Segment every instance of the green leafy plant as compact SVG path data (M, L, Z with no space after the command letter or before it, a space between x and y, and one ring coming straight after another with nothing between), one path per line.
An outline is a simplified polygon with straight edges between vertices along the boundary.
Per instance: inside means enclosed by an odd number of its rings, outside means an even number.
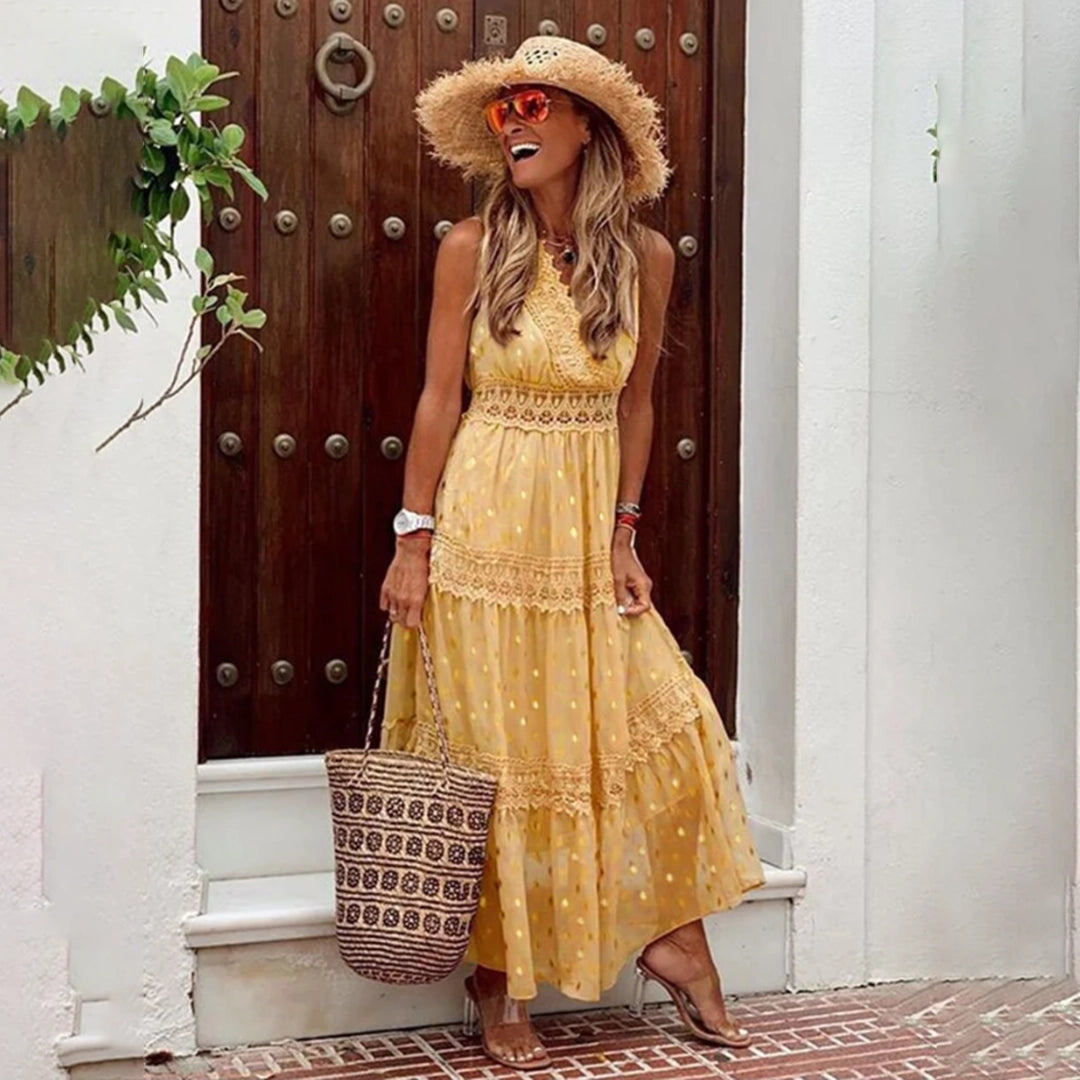
M236 176L265 201L267 188L240 156L246 135L241 125L201 122L201 115L227 107L229 99L209 91L215 84L232 76L195 53L185 61L170 56L162 76L143 64L130 89L111 77L104 78L99 95L64 87L55 107L25 87L18 90L14 105L0 101L0 140L19 140L30 127L47 120L60 138L86 107L99 115L111 110L136 122L142 135L141 157L131 186L133 204L142 222L138 236L111 234L108 248L117 268L115 297L107 301L89 300L83 313L61 341L44 340L34 354L14 352L0 344L0 381L23 385L21 390L0 412L0 416L31 394L31 379L40 386L49 373L72 365L82 368L84 356L94 352L94 334L116 323L125 333L138 330L132 312L143 310L147 300L165 301L161 280L171 278L174 268L189 272L175 245L175 228L191 210L190 190L194 190L206 221L214 215L216 190L233 199ZM130 418L97 448L101 449L131 424L149 415L195 378L229 338L240 335L259 347L251 332L265 325L264 312L246 308L247 295L235 286L241 277L227 272L214 276L210 254L201 248L195 260L206 281L193 303L195 313L172 382L150 407L141 402ZM221 330L217 342L206 342L195 352L188 375L183 375L195 330L203 315L213 310Z

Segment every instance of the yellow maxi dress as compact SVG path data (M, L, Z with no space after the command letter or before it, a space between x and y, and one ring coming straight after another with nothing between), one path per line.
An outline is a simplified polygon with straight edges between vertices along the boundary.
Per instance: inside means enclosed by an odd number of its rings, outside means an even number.
M715 704L655 608L635 618L617 614L610 559L619 466L616 402L634 361L636 336L625 331L605 360L591 358L578 332L579 313L542 243L537 248L537 277L516 324L521 333L504 347L491 338L483 311L473 320L466 377L473 396L455 434L435 497L429 588L423 611L454 760L496 774L499 784L481 896L466 959L507 972L510 995L528 1000L545 981L574 999L594 1000L613 983L632 953L660 934L710 912L735 906L765 878L749 832L730 745ZM416 631L395 624L392 633L381 746L436 757L437 744Z

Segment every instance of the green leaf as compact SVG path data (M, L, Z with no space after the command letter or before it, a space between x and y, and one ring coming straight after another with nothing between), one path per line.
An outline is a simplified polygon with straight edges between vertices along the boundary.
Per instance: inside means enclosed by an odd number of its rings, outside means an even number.
M219 165L211 164L200 171L209 183L223 188L230 180L229 172L223 167Z
M69 86L65 86L61 91L60 96L60 110L65 121L69 123L75 119L81 107L82 102L79 93Z
M49 103L24 85L17 91L15 114L26 127L30 127L38 118L41 114L49 112Z
M226 126L222 131L222 140L226 148L230 154L235 154L242 146L245 140L246 134L244 129L238 124L233 123Z
M155 187L150 192L150 217L155 222L160 221L169 215L170 196L170 192L159 187Z
M106 77L101 84L101 96L114 106L125 99L127 92L125 86L112 77Z
M190 207L190 199L186 190L183 186L178 186L173 192L170 201L169 209L171 218L174 222L178 222L184 219L189 211Z
M232 320L233 316L227 307L219 307L216 311L216 315L217 319L223 326L227 326Z
M197 99L194 105L195 109L202 112L214 111L228 107L230 103L228 98L218 95L203 95Z
M204 360L212 351L214 346L208 345L203 345L196 351L196 360Z
M166 82L169 89L182 108L186 108L197 89L196 81L190 68L178 58L174 56L169 58L166 64Z
M141 288L155 300L162 303L167 302L167 295L155 279L149 273L145 273L139 278Z
M213 274L214 262L212 255L205 247L199 247L196 251L194 258L196 266L202 273L208 277Z
M196 86L201 93L218 80L221 70L218 66L204 61L201 57L192 57L189 66L190 68L192 61L198 61L197 65L191 68Z
M0 346L0 382L7 383L14 383L18 381L17 377L15 373L17 364L20 356Z
M118 324L126 331L131 332L135 332L137 327L130 315L119 302L114 302L111 306Z
M249 167L245 166L241 167L237 166L236 170L244 181L259 197L265 201L268 197L268 191L263 183Z
M117 116L131 115L143 125L150 123L150 111L147 103L134 97L128 96L116 105Z
M162 146L175 146L178 142L178 135L168 119L160 118L151 122L149 128L149 135L156 143Z
M261 328L265 325L267 318L266 313L260 309L253 309L244 313L240 320L242 326L256 329Z
M231 283L235 281L243 280L243 276L231 273L226 273L214 277L210 282L208 288L212 290L220 289L223 286Z
M164 172L166 164L165 153L160 147L152 143L145 143L143 147L143 166L151 175L159 176Z
M196 189L200 200L203 219L208 224L213 218L214 205L204 182L196 181Z

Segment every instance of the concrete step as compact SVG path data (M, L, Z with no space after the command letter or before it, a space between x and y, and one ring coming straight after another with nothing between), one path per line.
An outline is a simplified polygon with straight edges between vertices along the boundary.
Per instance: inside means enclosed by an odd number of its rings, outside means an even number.
M469 967L438 983L422 987L397 987L368 981L358 976L340 960L334 935L333 874L329 871L206 880L202 912L185 920L184 931L197 956L194 1002L199 1047L209 1048L271 1041L284 1038L309 1038L454 1022L462 1015L462 979ZM786 988L790 904L806 885L803 871L766 865L766 885L752 893L735 909L715 914L706 920L710 941L728 993L747 993ZM535 1015L580 1009L582 1005L545 986L531 1008ZM600 1006L626 1005L632 999L632 965L628 965L616 985L603 996ZM662 1000L662 994L651 986L650 1000Z

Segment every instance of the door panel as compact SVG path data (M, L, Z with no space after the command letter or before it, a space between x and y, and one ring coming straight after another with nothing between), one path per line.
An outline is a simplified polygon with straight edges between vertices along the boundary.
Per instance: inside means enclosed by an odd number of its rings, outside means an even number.
M312 145L313 114L311 89L312 29L303 9L290 19L276 15L273 6L263 5L259 31L259 68L263 75L258 90L260 161L263 179L273 195L254 222L240 226L258 232L260 302L270 314L262 336L264 352L258 363L260 435L257 450L257 572L255 702L255 740L262 753L282 754L305 749L307 720L298 726L297 719L310 714L313 667L309 629L309 556L312 548L310 472L315 464L317 432L308 426L310 360L321 353L322 333L311 339L313 253L330 245L315 239ZM282 210L295 214L299 226L291 233L283 233L274 220ZM294 671L275 674L277 665L287 665Z
M256 608L258 589L257 495L259 440L259 381L263 364L249 351L226 347L201 378L202 425L201 506L200 760L249 754L260 745L255 732ZM206 48L223 70L243 73L228 83L229 108L221 113L220 125L237 121L248 131L245 158L261 174L264 160L258 138L257 83L252 75L258 68L259 51L257 5L247 3L234 12L208 0L203 7ZM239 210L243 227L228 231L211 224L204 236L220 267L245 276L241 286L266 301L259 291L257 228L260 202L245 184L239 184L234 205ZM230 456L219 450L218 441L225 432L240 436L239 450Z
M655 583L655 604L720 701L730 730L734 685L733 536L737 544L737 453L715 463L725 420L738 412L738 286L740 209L728 199L720 222L710 195L715 177L741 170L741 100L724 108L721 145L710 135L720 23L726 26L723 78L734 87L743 47L732 38L743 0L710 6L698 0L480 0L455 4L425 0L403 5L404 20L387 19L384 3L277 0L204 0L205 54L238 77L228 84L233 104L215 122L240 121L249 133L247 156L267 183L271 198L261 206L246 188L237 192L238 220L218 217L204 235L221 268L245 274L253 300L269 312L259 359L248 346L224 351L203 378L202 623L200 759L316 752L361 740L383 620L377 595L394 547L389 522L400 501L404 456L419 388L439 227L472 213L479 193L424 153L412 114L415 92L433 76L471 57L507 53L550 20L559 32L586 41L591 30L603 54L624 61L664 107L668 142L677 170L666 198L642 216L677 244L681 236L697 241L697 253L678 255L667 345L657 376L655 444L642 500L647 512L638 550ZM315 53L339 32L370 48L377 69L370 90L355 103L337 106L316 78ZM327 57L326 76L352 86L364 76L363 59L336 51ZM240 435L240 452L223 453L218 440L225 431ZM723 305L710 293L718 265L725 267ZM698 50L680 47L680 35L696 34ZM719 354L715 333L722 315L726 325Z
M340 738L354 742L360 735L360 702L347 688L360 678L363 547L360 538L364 465L367 451L364 418L364 356L368 354L364 300L370 269L360 254L369 247L361 194L367 185L369 154L365 150L373 114L361 105L338 109L318 87L295 96L311 109L310 184L313 193L309 247L312 260L311 320L304 338L312 345L305 352L309 374L308 425L311 460L309 475L310 593L306 609L310 626L310 719L304 730L303 750L318 751ZM336 21L327 4L313 4L314 32L309 58L333 36L343 32L372 47L362 10L347 24ZM363 59L336 60L332 53L326 72L338 83L355 86L366 73Z

